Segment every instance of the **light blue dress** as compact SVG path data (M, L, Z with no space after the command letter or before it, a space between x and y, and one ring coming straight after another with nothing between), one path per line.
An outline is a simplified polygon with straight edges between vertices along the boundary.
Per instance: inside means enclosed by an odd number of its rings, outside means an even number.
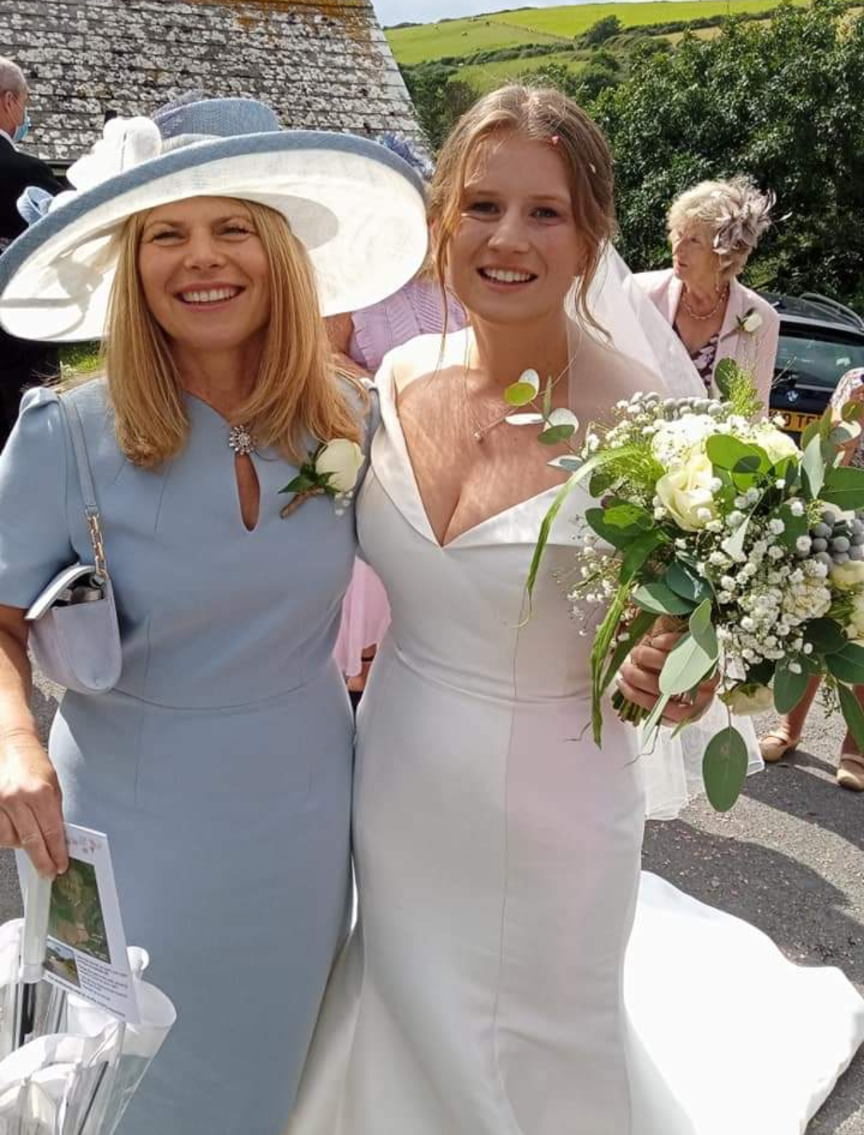
M126 1114L121 1135L279 1135L286 1124L333 957L346 932L349 907L349 834L353 725L344 685L332 656L343 596L356 552L353 514L337 516L330 498L310 498L286 520L279 515L288 498L277 494L297 471L271 450L252 456L261 489L260 519L254 532L243 527L227 423L205 403L189 396L190 436L181 454L161 469L147 470L130 465L116 445L104 384L97 380L73 392L83 419L121 623L124 669L117 689L100 697L66 693L53 727L49 748L62 782L66 819L109 833L127 940L151 951L150 978L174 1000L179 1020ZM27 396L21 419L0 459L0 603L26 608L59 569L91 555L70 439L54 394L40 389Z

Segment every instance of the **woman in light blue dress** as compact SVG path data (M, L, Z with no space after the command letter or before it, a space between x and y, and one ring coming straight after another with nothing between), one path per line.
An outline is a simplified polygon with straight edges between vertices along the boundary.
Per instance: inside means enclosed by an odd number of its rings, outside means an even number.
M102 520L122 639L122 673L114 689L96 696L66 692L44 754L30 712L25 611L60 569L92 558L69 426L55 392L32 391L0 463L0 844L24 847L46 875L66 866L62 818L109 835L127 940L150 951L152 979L174 1000L179 1021L120 1125L123 1135L278 1135L286 1124L333 957L346 931L350 897L349 838L353 724L333 649L356 544L349 492L359 477L371 418L368 395L335 375L320 314L380 298L412 276L424 252L422 195L408 168L375 145L351 139L280 132L269 109L245 99L184 105L161 119L112 122L100 147L70 171L81 192L60 202L5 254L0 269L0 319L10 332L60 340L107 332L106 376L61 396L81 420ZM286 517L284 489L319 446L333 441L330 485L344 495L308 495ZM340 213L346 180L362 187L362 202Z

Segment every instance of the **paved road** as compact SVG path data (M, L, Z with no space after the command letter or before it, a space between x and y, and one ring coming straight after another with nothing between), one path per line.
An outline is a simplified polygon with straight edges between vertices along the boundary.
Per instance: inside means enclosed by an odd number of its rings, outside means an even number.
M843 734L838 722L826 723L815 709L804 749L790 761L749 779L745 795L730 814L721 817L702 801L690 807L679 822L650 824L645 847L645 866L702 900L742 917L766 932L790 958L805 965L838 964L864 992L864 796L838 790L833 780L833 762ZM864 1135L864 1054L859 1056L808 1130L808 1135ZM19 913L19 897L11 857L0 854L0 922ZM41 723L46 729L54 709L54 690L44 685L36 694L36 708Z

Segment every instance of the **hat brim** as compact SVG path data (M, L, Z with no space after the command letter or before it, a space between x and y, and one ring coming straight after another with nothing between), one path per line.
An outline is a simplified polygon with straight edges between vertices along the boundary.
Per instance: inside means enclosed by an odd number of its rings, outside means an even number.
M308 250L315 270L322 312L327 315L358 310L391 295L418 272L426 254L427 232L422 182L409 165L378 144L350 136L308 131L287 131L198 142L148 161L65 201L18 238L0 258L0 324L15 337L39 341L68 342L102 338L117 255L111 240L130 216L175 201L201 196L231 197L264 204L283 214Z

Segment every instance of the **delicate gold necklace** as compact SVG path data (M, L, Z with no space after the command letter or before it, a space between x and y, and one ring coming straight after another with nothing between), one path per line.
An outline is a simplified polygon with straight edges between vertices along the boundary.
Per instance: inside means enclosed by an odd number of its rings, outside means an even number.
M728 284L721 294L717 304L713 309L706 314L702 315L696 313L690 306L686 298L686 292L682 291L681 298L681 304L687 313L692 318L698 321L705 321L709 320L715 316L726 302L729 294Z
M468 367L467 362L463 369L463 383L465 403L473 428L472 435L475 442L482 444L486 436L507 418L514 410L509 405L502 414L485 425L479 422L473 410L468 384Z

